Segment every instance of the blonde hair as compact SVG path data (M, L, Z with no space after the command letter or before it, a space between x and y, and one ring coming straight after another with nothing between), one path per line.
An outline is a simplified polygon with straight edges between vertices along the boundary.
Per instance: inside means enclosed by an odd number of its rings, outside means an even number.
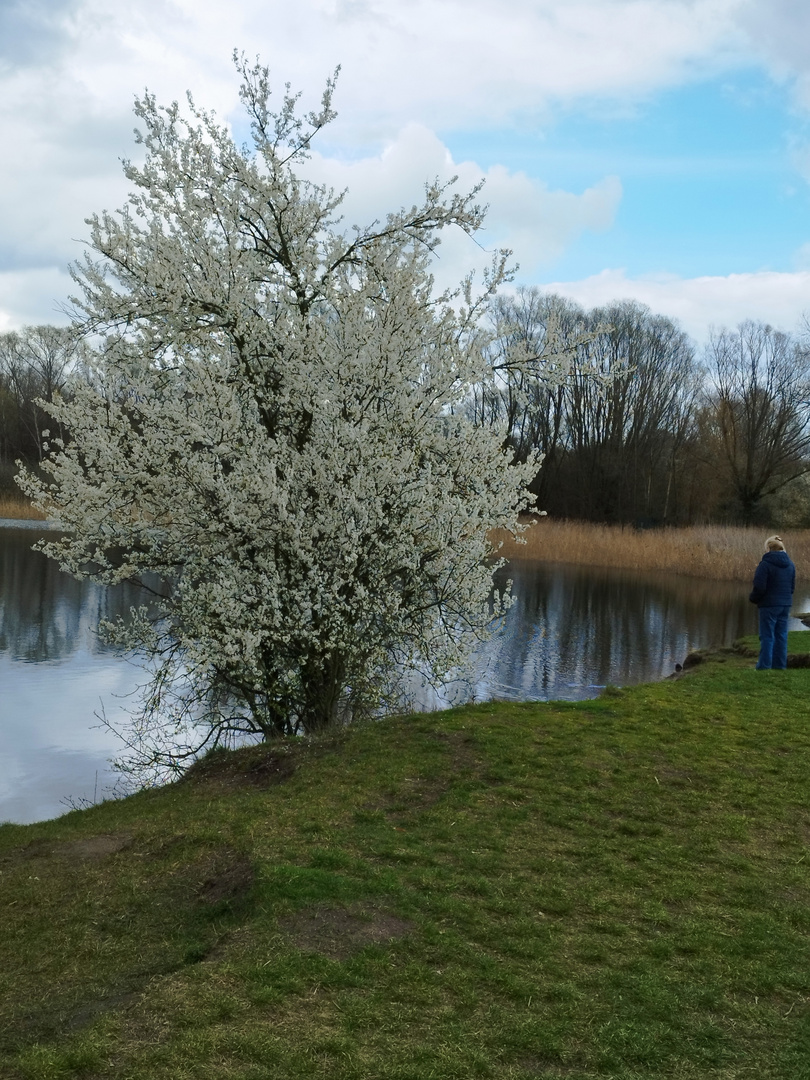
M772 551L785 551L784 543L781 537L777 535L774 535L766 539L764 549L766 553Z

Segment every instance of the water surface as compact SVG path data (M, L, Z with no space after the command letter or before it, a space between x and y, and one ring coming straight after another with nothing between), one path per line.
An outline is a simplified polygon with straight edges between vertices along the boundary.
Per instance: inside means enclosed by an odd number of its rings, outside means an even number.
M142 600L136 590L124 586L108 589L72 579L30 547L39 534L31 528L0 528L0 820L25 822L57 816L73 805L103 797L116 780L107 760L118 753L119 744L98 718L103 712L114 725L125 718L132 694L143 679L141 668L105 647L95 632L100 618L114 618ZM730 643L742 635L756 632L756 610L747 601L748 588L740 584L554 564L516 563L498 574L499 588L511 576L515 599L500 631L479 650L471 679L448 686L440 696L417 687L414 702L430 708L459 701L501 698L516 700L578 699L597 695L606 684L624 685L663 678L693 649ZM794 610L810 610L810 590L798 591ZM790 629L804 629L796 620Z
M0 820L24 822L56 816L70 808L70 801L93 800L115 782L107 760L117 752L116 739L99 725L102 712L114 721L126 715L127 698L142 680L141 670L106 647L95 633L100 619L124 614L141 599L136 590L124 586L108 590L91 583L76 581L39 553L29 550L39 533L30 528L2 528L0 535Z

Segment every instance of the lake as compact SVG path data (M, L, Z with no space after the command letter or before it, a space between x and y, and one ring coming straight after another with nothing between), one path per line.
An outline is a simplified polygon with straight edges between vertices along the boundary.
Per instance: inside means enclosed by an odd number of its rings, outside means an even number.
M137 591L123 586L108 590L64 576L53 563L30 549L40 531L5 526L0 533L0 821L28 822L57 816L76 804L103 798L116 780L107 760L118 752L117 740L97 719L102 712L114 724L126 716L128 700L144 676L139 667L103 645L94 632L100 618L113 618L140 601ZM441 695L414 688L414 704L432 708L463 701L502 698L516 700L578 699L596 696L606 684L625 685L663 678L693 649L730 643L744 634L756 633L756 610L748 602L746 585L558 564L517 563L499 572L498 586L512 577L514 601L499 632L477 652L471 678L448 686ZM793 610L810 610L810 588L798 590ZM790 629L804 629L794 619Z

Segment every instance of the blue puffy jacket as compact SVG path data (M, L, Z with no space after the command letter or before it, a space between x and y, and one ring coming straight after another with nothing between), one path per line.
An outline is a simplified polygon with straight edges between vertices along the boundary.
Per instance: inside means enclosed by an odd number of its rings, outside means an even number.
M764 554L755 572L752 591L749 598L751 602L760 607L782 607L791 605L795 584L795 567L785 551L770 551Z

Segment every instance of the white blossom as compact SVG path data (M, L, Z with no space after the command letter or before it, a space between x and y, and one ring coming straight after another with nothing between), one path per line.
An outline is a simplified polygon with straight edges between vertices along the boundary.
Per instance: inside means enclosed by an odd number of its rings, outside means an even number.
M267 70L241 62L242 99L252 122L253 149L238 149L225 127L196 106L160 108L149 93L135 103L147 160L124 168L134 190L124 210L90 218L92 253L75 269L77 317L95 352L88 372L49 410L68 438L53 444L45 481L28 474L23 486L70 531L44 548L70 572L105 582L136 581L153 590L149 605L110 632L120 645L148 652L153 676L129 741L136 752L165 765L245 730L264 737L306 730L381 707L405 664L440 674L459 662L468 638L486 631L492 570L487 534L496 526L514 527L536 462L513 468L495 431L470 424L462 404L481 373L485 346L477 323L482 302L505 276L506 253L498 253L477 301L467 280L455 294L436 295L429 269L442 229L456 226L473 235L484 219L476 196L428 183L423 204L351 230L339 218L340 196L301 179L295 171L313 136L332 116L330 82L319 113L301 118L288 91L277 113L270 112Z

